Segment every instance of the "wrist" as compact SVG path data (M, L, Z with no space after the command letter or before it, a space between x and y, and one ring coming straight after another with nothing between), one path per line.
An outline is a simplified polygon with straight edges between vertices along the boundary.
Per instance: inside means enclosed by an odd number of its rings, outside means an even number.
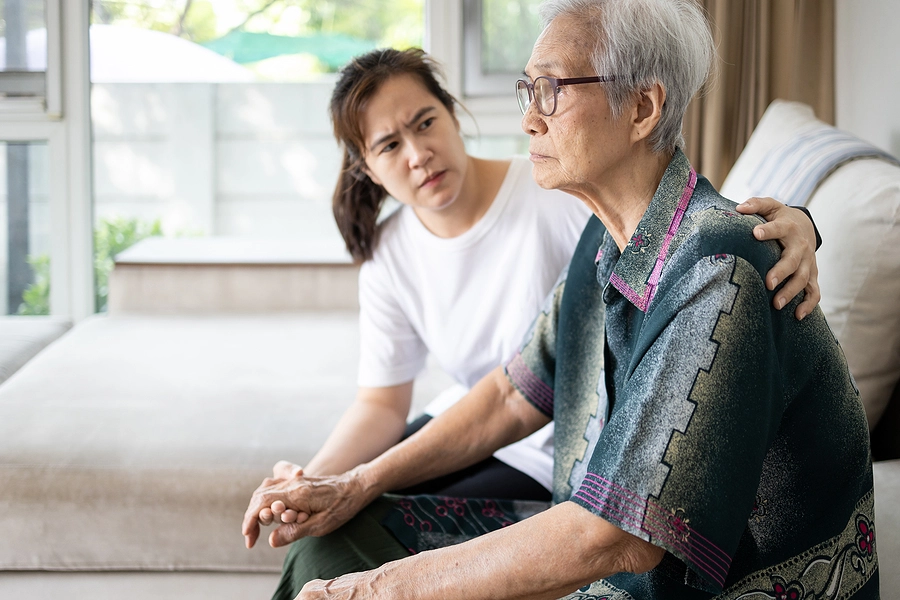
M377 470L372 467L371 463L364 463L354 468L347 472L357 486L362 497L365 498L367 503L373 501L387 491L377 474Z

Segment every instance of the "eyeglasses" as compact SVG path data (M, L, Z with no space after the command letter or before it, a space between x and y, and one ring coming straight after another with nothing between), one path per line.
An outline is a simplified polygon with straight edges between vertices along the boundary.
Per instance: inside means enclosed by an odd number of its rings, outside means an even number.
M551 116L557 108L557 95L559 88L565 85L571 85L591 83L601 83L615 81L615 76L600 76L569 78L557 78L545 76L541 76L534 79L533 83L521 78L516 83L516 90L519 106L524 116L531 103L536 99L538 111L545 116Z

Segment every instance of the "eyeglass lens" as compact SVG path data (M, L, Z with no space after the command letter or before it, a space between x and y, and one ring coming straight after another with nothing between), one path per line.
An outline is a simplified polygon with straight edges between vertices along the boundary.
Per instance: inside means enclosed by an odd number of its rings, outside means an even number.
M553 114L556 102L556 96L553 84L548 78L542 77L537 77L531 85L524 80L517 81L517 96L519 105L523 115L527 110L532 100L537 101L537 107L540 113L546 116Z

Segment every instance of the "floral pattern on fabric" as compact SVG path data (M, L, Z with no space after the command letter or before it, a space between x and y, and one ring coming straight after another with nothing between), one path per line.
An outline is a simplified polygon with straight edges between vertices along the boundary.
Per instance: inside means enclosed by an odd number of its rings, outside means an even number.
M732 586L721 596L721 600L804 600L808 598L819 600L837 600L852 597L872 576L878 568L877 556L875 552L874 501L874 492L870 492L858 504L857 511L840 534L785 562L754 573Z
M444 547L471 539L486 533L498 530L536 514L549 507L548 503L533 501L519 501L484 499L473 499L426 495L411 496L385 496L394 502L394 506L382 520L382 524L412 553Z

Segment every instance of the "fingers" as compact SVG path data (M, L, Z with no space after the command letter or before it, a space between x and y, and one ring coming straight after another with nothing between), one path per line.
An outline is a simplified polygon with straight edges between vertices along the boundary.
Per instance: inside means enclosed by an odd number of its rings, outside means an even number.
M782 254L779 260L768 272L765 277L767 289L773 290L782 282L789 278L794 281L788 292L781 291L785 301L780 306L776 305L776 308L780 309L801 290L805 287L809 280L809 265L804 263L802 253L786 249Z
M736 206L737 211L743 214L759 214L769 221L772 219L779 210L785 207L785 205L772 198L766 197L753 197Z
M795 317L799 320L801 320L811 313L821 300L821 294L817 278L817 270L814 264L809 282L805 288L805 295L803 300L798 306L795 311Z
M773 300L773 305L779 310L785 306L796 296L805 289L806 283L799 271L786 281L784 285L778 292Z
M258 523L254 522L254 525L248 528L243 529L242 532L245 538L245 544L246 548L251 549L255 544L259 536L260 530Z
M242 533L245 537L245 541L247 548L252 548L258 538L261 520L265 524L269 524L274 516L271 512L271 504L273 500L273 495L266 493L273 480L266 478L260 487L254 492L244 516L241 529Z
M753 230L753 234L756 239L760 241L777 240L784 246L784 240L797 232L793 228L793 224L780 221L773 221L755 226Z
M296 522L286 523L279 526L270 533L269 538L269 545L275 548L287 545L309 534L308 528L302 525L310 518L306 513L297 513Z
M279 520L283 523L291 523L296 521L299 513L295 510L287 508L284 502L280 500L276 500L271 506L272 520ZM262 522L262 516L265 509L260 512L260 519ZM270 521L266 523L262 523L267 525L271 523Z
M275 479L289 479L301 476L303 472L303 470L301 466L291 462L283 460L276 462L273 468L273 475Z

